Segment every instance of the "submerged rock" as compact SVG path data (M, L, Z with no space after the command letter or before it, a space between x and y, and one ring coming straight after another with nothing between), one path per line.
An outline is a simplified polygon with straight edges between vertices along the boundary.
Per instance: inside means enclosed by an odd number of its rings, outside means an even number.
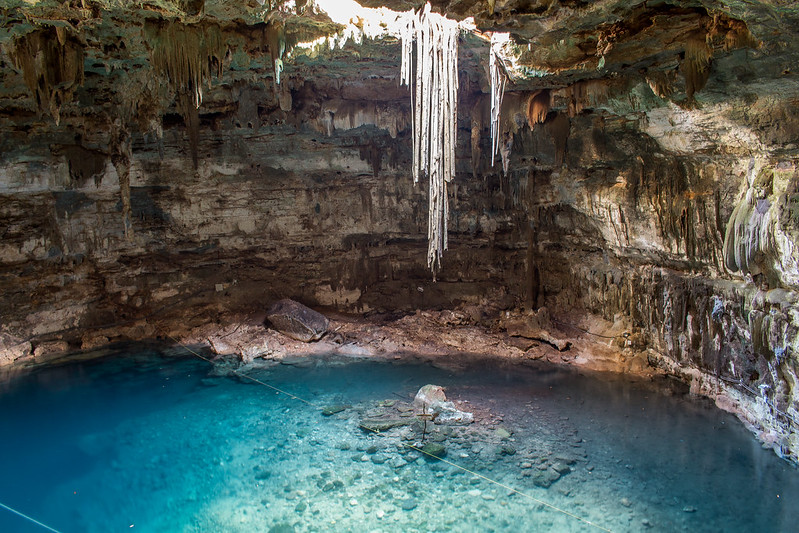
M322 416L331 416L335 414L339 413L351 407L351 405L347 404L336 404L327 406L322 409Z
M317 341L326 333L329 326L329 321L325 316L296 301L289 299L283 299L272 304L267 311L266 318L274 329L292 338L305 342Z
M445 446L440 443L436 442L427 442L421 449L428 459L438 458L442 458L446 455L446 451Z
M537 470L533 475L533 483L537 486L544 488L548 488L555 482L560 479L561 476L562 475L555 470L551 468L547 468L546 470Z
M422 387L417 393L414 399L414 406L417 416L422 415L429 415L432 420L437 424L458 425L465 425L473 422L474 418L472 413L458 410L455 406L453 402L447 400L443 387L435 385L429 384Z
M377 432L386 431L393 428L408 425L412 420L408 418L403 418L390 417L386 418L364 418L359 422L359 426L367 430Z
M401 508L406 511L410 511L416 508L417 506L417 502L415 498L407 498L401 502Z
M436 405L447 401L447 399L443 387L435 385L429 384L420 388L414 399L414 407L427 410L432 411Z
M269 533L294 533L295 529L293 525L286 523L281 523L271 527L269 530Z

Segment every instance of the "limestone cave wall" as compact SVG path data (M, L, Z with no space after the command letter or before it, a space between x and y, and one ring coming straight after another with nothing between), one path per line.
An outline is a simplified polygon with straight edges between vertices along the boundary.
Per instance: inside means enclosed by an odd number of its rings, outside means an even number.
M784 456L797 457L799 318L799 101L797 9L784 2L561 2L437 3L436 8L455 17L475 16L476 29L460 38L456 178L450 189L449 247L435 281L427 267L427 188L411 178L411 103L409 90L399 87L400 45L395 37L355 40L353 27L343 27L310 5L236 5L222 1L141 3L43 1L26 7L5 1L0 12L0 363L34 360L50 352L89 347L122 339L139 339L262 311L271 300L289 296L316 307L352 313L399 313L477 304L494 314L469 318L501 331L498 310L519 315L545 307L565 333L573 323L598 335L613 330L611 347L619 353L646 354L651 365L691 381L694 390L726 401ZM489 114L488 31L511 31L517 42L504 68L511 78L502 108L500 153L492 167ZM348 45L291 51L299 42L328 37L346 41Z

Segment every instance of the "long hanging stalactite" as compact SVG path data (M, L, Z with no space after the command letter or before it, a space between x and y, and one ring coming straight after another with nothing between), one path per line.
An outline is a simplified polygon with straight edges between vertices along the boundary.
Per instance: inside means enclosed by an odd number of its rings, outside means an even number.
M422 175L426 174L429 180L428 247L427 262L435 277L440 268L443 252L448 247L447 236L448 204L447 185L455 177L455 155L457 124L457 101L458 79L457 63L459 24L439 14L432 13L429 2L423 10L408 15L406 24L401 31L402 52L401 83L412 88L413 126L413 180L417 183ZM413 61L413 44L414 40L416 44L416 62Z
M502 48L509 39L509 34L496 32L492 34L490 43L489 66L491 89L491 136L492 140L491 163L493 168L496 154L500 151L501 132L500 127L501 110L507 77L503 68L501 56L501 52ZM507 172L506 166L504 166L505 172Z

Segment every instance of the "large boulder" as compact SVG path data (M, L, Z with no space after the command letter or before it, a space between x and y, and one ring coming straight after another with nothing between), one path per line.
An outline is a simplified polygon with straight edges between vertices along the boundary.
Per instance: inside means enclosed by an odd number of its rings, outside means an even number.
M296 301L289 299L283 299L274 303L269 307L266 317L270 325L278 331L292 338L305 342L317 341L326 333L329 326L329 321L325 316Z

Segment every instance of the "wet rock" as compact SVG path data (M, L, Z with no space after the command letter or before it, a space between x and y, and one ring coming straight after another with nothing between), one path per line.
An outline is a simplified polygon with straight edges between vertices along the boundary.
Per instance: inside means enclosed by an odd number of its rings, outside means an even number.
M266 317L273 328L290 337L305 342L318 341L327 331L330 322L325 316L293 300L285 299L274 303L269 307Z
M303 501L299 501L295 507L295 511L298 513L301 513L305 511L308 507L307 503Z
M561 352L569 350L571 346L571 342L565 339L554 336L551 332L551 328L549 312L545 306L537 311L532 311L520 316L515 316L503 317L501 324L511 337L517 339L526 339L529 341L540 341L549 344Z
M45 358L49 356L62 354L68 352L69 346L66 341L51 341L47 342L43 342L34 347L33 354L35 358Z

